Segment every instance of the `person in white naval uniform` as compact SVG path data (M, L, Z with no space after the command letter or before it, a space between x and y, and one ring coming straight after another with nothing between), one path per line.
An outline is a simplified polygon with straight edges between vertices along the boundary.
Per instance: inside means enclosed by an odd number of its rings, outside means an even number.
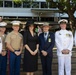
M59 74L57 75L64 75L64 68L65 70L66 75L71 75L71 59L73 44L73 35L71 31L66 30L66 28L68 21L66 19L62 19L58 21L58 22L60 26L61 30L57 31L56 30L55 37L55 41L57 49L58 63L58 72Z
M76 29L74 35L74 41L73 39L74 45L75 47L76 45Z

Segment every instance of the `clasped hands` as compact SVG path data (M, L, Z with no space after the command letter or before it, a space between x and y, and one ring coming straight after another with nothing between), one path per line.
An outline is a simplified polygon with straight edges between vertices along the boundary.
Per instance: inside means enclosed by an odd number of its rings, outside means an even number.
M62 49L62 54L69 54L70 50L66 49L64 49L63 51Z
M1 52L1 55L4 56L7 54L7 50L6 52L5 50Z
M33 56L37 54L38 50L37 48L35 51L30 50L32 51L30 51L31 55L33 55Z
M18 57L21 53L21 51L16 51L14 52Z
M47 56L48 53L45 51L43 50L41 51L43 56Z

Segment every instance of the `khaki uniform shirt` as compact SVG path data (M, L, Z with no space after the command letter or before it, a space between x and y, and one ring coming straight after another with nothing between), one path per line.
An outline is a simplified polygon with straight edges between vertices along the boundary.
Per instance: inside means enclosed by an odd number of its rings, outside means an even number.
M13 31L9 33L6 37L6 38L5 42L11 45L14 50L19 50L21 46L22 44L23 46L23 36L19 33L17 34Z
M2 40L2 50L6 50L5 40L6 36L6 34L2 35L0 32L0 36Z

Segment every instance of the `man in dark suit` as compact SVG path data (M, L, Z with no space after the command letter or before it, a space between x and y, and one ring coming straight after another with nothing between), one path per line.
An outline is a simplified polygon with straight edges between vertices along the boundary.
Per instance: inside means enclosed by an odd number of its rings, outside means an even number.
M55 38L54 33L50 32L49 31L50 27L48 23L44 23L43 26L43 34L42 32L39 36L39 47L41 60L42 65L43 75L52 75L52 69L51 71L52 64L52 60L53 54L52 50L54 46L55 42Z

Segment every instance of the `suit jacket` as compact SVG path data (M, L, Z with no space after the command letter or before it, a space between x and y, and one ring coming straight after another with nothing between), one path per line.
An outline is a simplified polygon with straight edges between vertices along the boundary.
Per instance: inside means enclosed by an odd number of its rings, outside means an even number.
M54 33L50 32L48 34L47 41L45 41L44 34L45 33L41 33L39 36L39 46L40 54L42 54L41 52L42 50L46 51L51 57L53 55L52 50L54 46L55 42L55 37Z

